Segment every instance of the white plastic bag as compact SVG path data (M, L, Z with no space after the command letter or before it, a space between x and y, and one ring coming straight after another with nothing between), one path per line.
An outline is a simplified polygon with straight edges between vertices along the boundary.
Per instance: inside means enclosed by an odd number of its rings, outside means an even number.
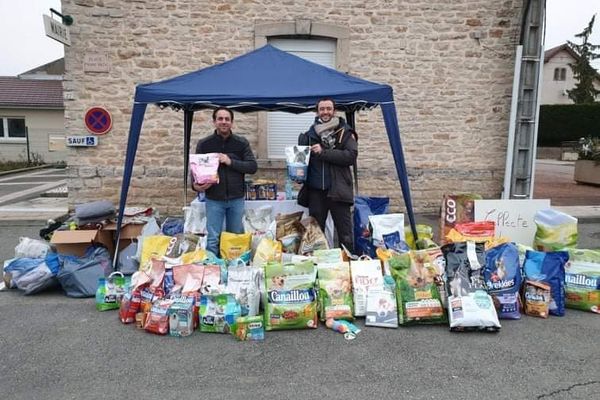
M47 242L35 239L31 239L27 237L20 237L19 243L15 248L15 258L45 258L47 254L51 249L49 244Z
M151 236L157 235L161 235L161 230L155 218L151 217L142 229L140 236L137 237L138 246L134 259L140 261L142 253L143 244L144 238Z

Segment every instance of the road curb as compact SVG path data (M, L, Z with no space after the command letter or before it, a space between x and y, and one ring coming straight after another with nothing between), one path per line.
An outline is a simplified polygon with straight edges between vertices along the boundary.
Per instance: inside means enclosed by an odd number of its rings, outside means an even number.
M24 168L11 170L7 171L2 171L0 172L0 176L2 176L19 173L22 172L26 172L41 169L50 168L54 168L57 166L55 165L49 164L46 164L42 165Z

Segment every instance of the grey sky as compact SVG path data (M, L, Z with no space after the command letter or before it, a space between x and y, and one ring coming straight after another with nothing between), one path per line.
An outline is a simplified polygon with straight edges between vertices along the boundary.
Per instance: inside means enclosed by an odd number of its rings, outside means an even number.
M60 11L61 7L60 0L0 0L0 76L16 75L64 56L63 45L45 36L42 17L42 13L50 15L50 7ZM547 19L546 44L547 49L563 43L569 40L575 41L574 34L581 32L595 12L598 16L591 42L595 44L600 44L600 0L547 0ZM599 68L600 60L594 65Z

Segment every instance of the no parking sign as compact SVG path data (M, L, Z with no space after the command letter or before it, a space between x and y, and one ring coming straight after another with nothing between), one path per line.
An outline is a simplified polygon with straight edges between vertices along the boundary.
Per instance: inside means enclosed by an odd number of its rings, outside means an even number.
M85 115L84 119L85 125L88 131L94 134L99 135L103 135L107 133L111 130L112 126L112 118L110 114L107 110L102 107L93 107L88 109Z

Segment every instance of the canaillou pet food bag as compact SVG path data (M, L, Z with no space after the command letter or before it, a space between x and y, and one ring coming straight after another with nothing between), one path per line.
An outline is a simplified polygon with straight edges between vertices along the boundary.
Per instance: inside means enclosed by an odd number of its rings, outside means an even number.
M580 309L586 311L590 311L600 314L600 251L596 250L572 249L569 252L569 261L565 267L565 274L566 307L571 308Z
M317 328L317 299L315 287L316 275L316 269L312 261L307 261L302 263L292 264L267 263L264 267L265 285L266 291L265 310L266 331L274 330L295 329Z

